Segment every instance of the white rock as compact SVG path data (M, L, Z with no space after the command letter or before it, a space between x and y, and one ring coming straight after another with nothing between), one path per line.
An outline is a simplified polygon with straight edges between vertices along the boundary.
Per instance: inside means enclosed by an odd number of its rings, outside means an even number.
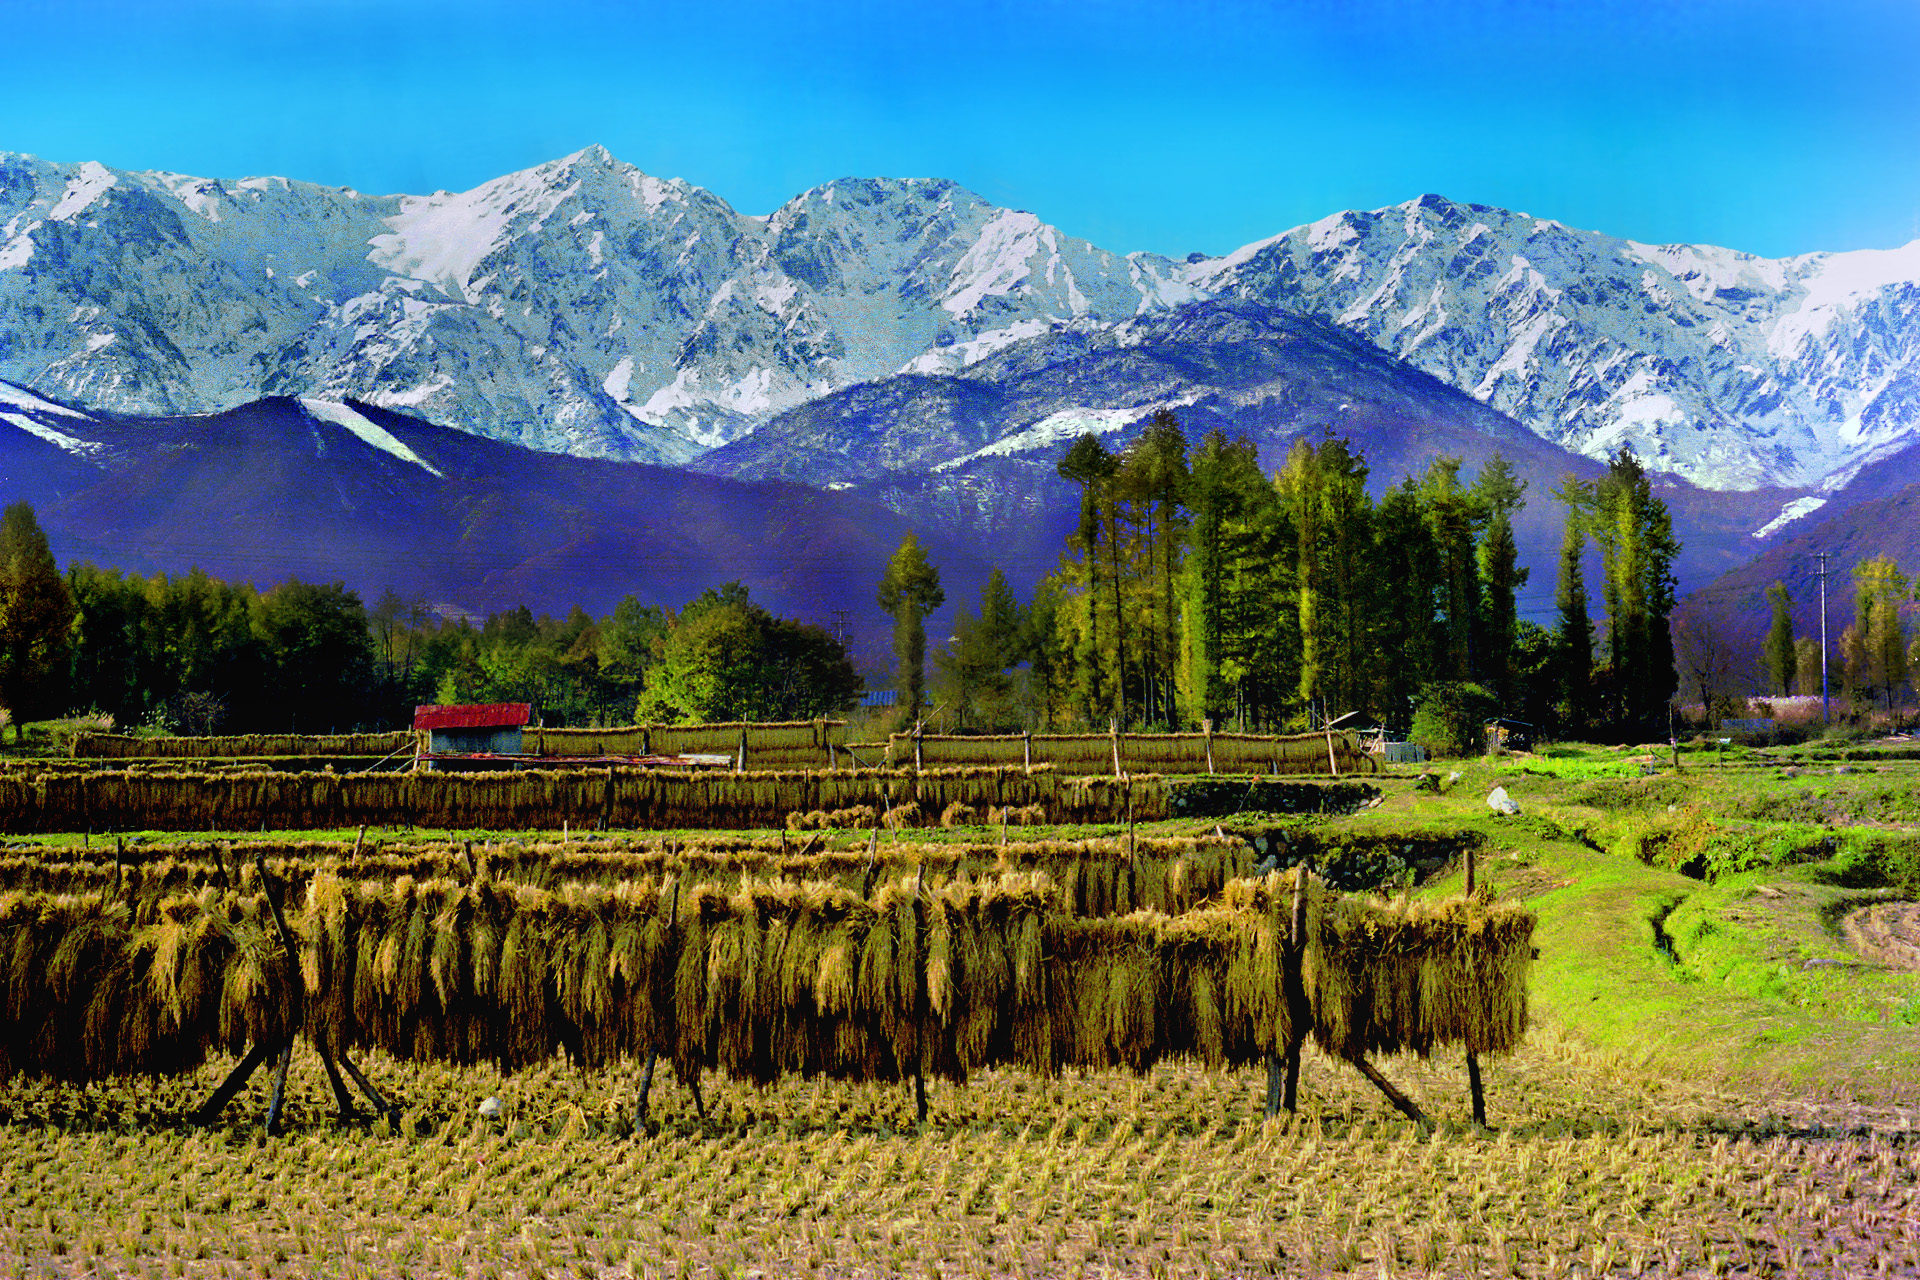
M1520 814L1520 806L1508 794L1503 787L1497 787L1488 795L1487 802L1489 807L1494 813L1505 816L1511 816Z
M480 1102L478 1108L478 1114L483 1118L491 1119L499 1117L503 1110L502 1100L497 1096L489 1096Z

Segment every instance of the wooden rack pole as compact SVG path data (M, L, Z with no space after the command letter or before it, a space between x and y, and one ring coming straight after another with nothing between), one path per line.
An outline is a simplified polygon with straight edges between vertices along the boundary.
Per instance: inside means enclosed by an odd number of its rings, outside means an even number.
M1483 1084L1477 1055L1471 1048L1466 1051L1466 1059L1474 1123L1483 1128L1487 1126ZM1471 900L1476 890L1476 850L1469 844L1464 852L1465 894Z

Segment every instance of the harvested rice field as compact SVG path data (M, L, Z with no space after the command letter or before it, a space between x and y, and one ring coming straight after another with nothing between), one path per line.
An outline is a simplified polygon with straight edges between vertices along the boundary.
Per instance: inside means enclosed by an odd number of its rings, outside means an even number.
M1461 1064L1390 1061L1387 1069L1441 1122L1429 1133L1400 1118L1351 1068L1309 1052L1297 1118L1262 1120L1260 1075L1162 1066L1146 1076L1100 1074L1049 1081L1005 1071L931 1089L929 1121L919 1126L905 1088L792 1081L765 1089L711 1080L702 1123L670 1077L655 1084L655 1130L632 1135L637 1071L580 1074L554 1065L516 1076L375 1062L376 1082L410 1107L403 1135L367 1122L337 1128L317 1061L297 1054L283 1136L260 1133L261 1085L233 1102L222 1126L188 1129L176 1119L215 1084L216 1067L159 1086L10 1086L0 1116L0 1269L16 1275L284 1276L1010 1276L1427 1275L1468 1276L1910 1275L1920 1268L1920 1136L1911 1113L1740 1093L1653 1075L1545 1034L1516 1056L1485 1065L1494 1133L1468 1126ZM489 1095L505 1103L499 1119L482 1119L476 1108Z
M1259 812L1096 828L1057 827L1024 846L1003 827L884 833L612 833L562 846L553 832L319 832L243 838L236 833L19 841L0 860L0 895L48 928L50 894L110 895L119 913L10 973L0 1090L0 1275L283 1276L1509 1276L1920 1275L1920 976L1904 958L1920 890L1920 763L1720 751L1672 770L1657 756L1577 748L1473 763L1424 787L1411 771L1375 776L1379 799L1345 815ZM715 886L683 901L715 940L784 894L828 908L833 928L882 937L877 896L941 896L951 920L911 945L921 1004L872 1005L941 1035L920 1120L912 1080L865 1038L866 1004L821 995L860 951L814 935L766 1009L841 1008L844 1025L776 1060L730 1051L729 1004L634 1004L650 986L557 988L539 1021L456 981L433 937L464 939L482 891L589 927L602 900L668 923L623 964L689 954L671 876ZM1340 913L1315 905L1298 1016L1311 1016L1295 1114L1266 1119L1265 1026L1286 1008L1242 996L1287 906L1245 876L1274 858L1307 861L1333 886L1374 877L1400 905L1347 897L1356 921L1447 920L1468 901L1527 914L1537 958L1513 968L1460 968L1436 1000L1433 937L1375 925L1366 963L1342 961ZM260 1070L211 1124L188 1123L235 1063L234 1017L280 966L252 863L285 885L305 972L329 973L308 892L437 902L390 948L369 933L355 996L315 978L276 1135L265 1131L272 1071ZM122 979L75 986L84 954L160 955L144 928L203 919L189 903L215 885L246 898L132 1023L175 1037L177 1075L124 1078L121 1055L63 1023L59 994L85 992L91 1027ZM400 1113L342 1121L311 1032L323 1024ZM514 1072L451 1045L488 1045L492 1028L537 1032ZM1417 1125L1332 1049L1365 1055L1432 1120ZM1460 1004L1461 974L1526 988L1520 1004ZM956 913L996 883L1033 899L1007 917ZM645 1127L635 1130L647 1046L700 1025L658 1060ZM1488 1127L1474 1125L1463 1044L1480 1044ZM935 1007L936 973L957 992L998 973L995 999ZM707 945L707 977L761 963L731 943ZM853 1079L807 1077L857 1048L872 1061ZM592 1039L591 1010L622 1010L615 1038ZM1501 785L1522 806L1519 818L1494 817L1485 801ZM1465 850L1475 850L1480 898L1461 898ZM675 1063L700 1063L701 1114ZM229 975L191 999L182 974ZM588 955L562 931L552 965ZM791 887L749 889L747 868ZM1038 937L1044 967L1017 958Z

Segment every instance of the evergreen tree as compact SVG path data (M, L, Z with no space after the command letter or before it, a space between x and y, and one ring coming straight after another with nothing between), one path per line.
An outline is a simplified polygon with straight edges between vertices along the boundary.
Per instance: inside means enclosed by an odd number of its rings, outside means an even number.
M1589 488L1569 475L1556 495L1567 507L1565 532L1560 558L1556 602L1558 620L1555 634L1558 693L1554 702L1560 735L1583 739L1592 729L1593 630L1588 608L1582 554L1585 542L1584 524L1592 496Z
M914 534L909 532L892 558L877 590L878 605L894 619L896 653L899 663L900 690L903 695L903 724L910 726L921 720L925 704L925 616L945 602L938 571L927 560L925 549Z
M1158 719L1170 732L1178 727L1179 717L1174 678L1178 651L1178 625L1175 607L1174 583L1185 524L1183 508L1191 482L1186 439L1173 412L1161 408L1151 416L1144 431L1123 452L1117 479L1119 488L1142 515L1147 575L1146 624L1142 631L1145 714L1148 720Z
M1414 482L1409 478L1385 494L1376 511L1376 580L1379 592L1378 645L1381 660L1374 687L1373 706L1384 722L1399 732L1407 731L1420 690L1439 676L1436 649L1435 602L1438 575L1437 556Z
M1103 511L1107 506L1107 490L1119 464L1094 433L1080 435L1057 466L1057 474L1081 487L1080 519L1074 543L1082 553L1085 626L1074 652L1077 680L1089 720L1102 701L1105 688L1101 667L1099 586L1100 582L1099 559ZM1117 572L1115 580L1114 638L1117 655L1110 699L1118 714L1124 658L1120 651ZM1117 556L1112 555L1111 523L1109 519L1107 543L1112 561L1117 567Z
M1190 520L1187 552L1182 573L1184 687L1188 703L1200 717L1224 724L1234 707L1234 671L1229 651L1236 647L1229 632L1234 582L1239 574L1236 551L1244 544L1247 516L1262 500L1264 488L1254 446L1243 437L1231 441L1218 429L1209 432L1192 455L1189 489Z
M1763 647L1763 667L1770 686L1776 687L1783 696L1792 694L1795 681L1798 649L1794 634L1790 598L1784 582L1776 580L1765 592L1771 607L1771 622Z
M1510 463L1498 453L1484 467L1474 486L1474 497L1486 514L1486 527L1478 548L1480 598L1478 654L1482 681L1505 706L1514 703L1518 692L1514 672L1518 622L1517 595L1531 573L1520 566L1511 519L1524 504L1525 483L1516 478Z
M1654 493L1643 467L1631 451L1623 448L1594 486L1590 530L1602 553L1609 659L1613 672L1611 719L1615 732L1624 738L1647 737L1665 728L1668 702L1678 685L1669 622L1676 586L1670 567L1679 550L1665 505Z
M49 677L64 670L65 647L75 619L74 601L54 562L49 543L29 502L19 501L8 505L0 516L0 703L11 716L17 740L23 732L25 719L46 709Z
M1440 662L1436 676L1455 682L1471 682L1477 669L1476 632L1480 625L1480 598L1477 547L1486 512L1483 505L1458 484L1459 458L1435 458L1419 485L1420 501L1436 556L1440 618L1435 649Z

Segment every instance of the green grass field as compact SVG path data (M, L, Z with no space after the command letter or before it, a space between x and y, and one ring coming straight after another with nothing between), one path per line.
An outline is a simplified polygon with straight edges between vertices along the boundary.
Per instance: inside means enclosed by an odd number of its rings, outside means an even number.
M1854 910L1920 890L1920 762L1772 760L1753 752L1662 754L1575 750L1471 763L1437 796L1390 776L1382 804L1321 828L1358 835L1479 835L1479 877L1539 912L1530 1039L1518 1054L1484 1063L1490 1130L1470 1125L1465 1068L1457 1055L1379 1064L1440 1123L1418 1129L1347 1065L1308 1052L1298 1116L1263 1120L1264 1076L1166 1065L1146 1076L982 1074L964 1086L932 1084L924 1125L906 1088L791 1080L767 1089L709 1079L704 1121L669 1072L654 1086L651 1133L633 1134L638 1067L587 1074L555 1062L521 1075L371 1061L375 1082L407 1104L403 1130L335 1122L317 1058L296 1050L285 1135L263 1134L264 1072L212 1128L182 1123L228 1063L183 1078L80 1088L16 1079L0 1089L0 1274L202 1276L592 1276L1863 1275L1920 1274L1920 975L1851 947L1843 926ZM1484 804L1492 786L1505 786L1524 812L1499 819ZM1415 892L1457 892L1458 866ZM1154 825L1156 834L1213 828L1210 821ZM475 1112L489 1095L505 1104L498 1120ZM995 830L916 835L996 840Z

